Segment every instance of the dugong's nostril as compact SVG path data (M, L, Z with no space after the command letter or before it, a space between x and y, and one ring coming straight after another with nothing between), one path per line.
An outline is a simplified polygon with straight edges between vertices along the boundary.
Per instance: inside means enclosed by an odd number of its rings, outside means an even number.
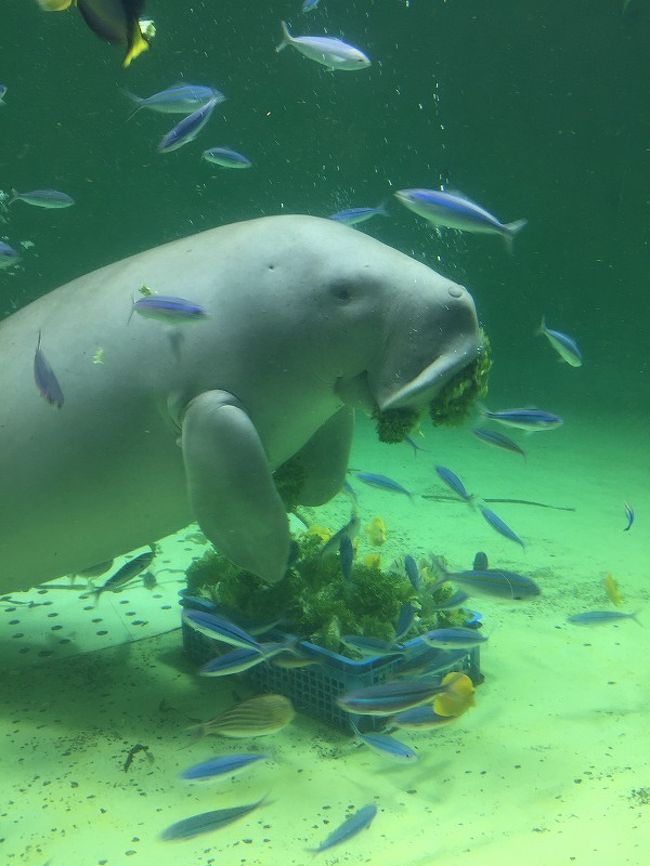
M460 286L456 285L452 285L448 287L448 292L451 297L457 299L462 297L464 293L464 289Z

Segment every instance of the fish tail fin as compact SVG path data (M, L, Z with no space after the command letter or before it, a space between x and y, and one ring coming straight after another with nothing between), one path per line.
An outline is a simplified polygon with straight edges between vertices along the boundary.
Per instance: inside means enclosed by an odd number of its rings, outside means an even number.
M282 51L285 47L291 43L292 37L285 21L281 21L282 33L282 40L276 47L276 52Z
M388 197L383 198L376 207L377 214L387 217L390 215L388 209L388 205L390 201L390 196L386 196Z
M489 417L489 409L482 402L478 401L475 405L478 410L481 417L485 419Z
M126 89L123 89L123 92L127 97L135 106L127 118L127 121L131 119L143 106L145 99L140 97Z
M641 611L642 610L638 609L631 614L631 617L636 624L643 628L643 624L638 617L638 616Z
M536 328L535 335L537 336L544 335L546 330L546 326L545 315L544 313L542 316L541 322L537 329Z
M20 193L14 188L10 188L10 198L6 203L7 207L8 207L20 198Z
M149 49L149 43L144 37L140 29L139 23L136 19L134 23L131 39L129 41L127 51L122 63L122 68L127 68L135 58Z
M514 237L526 226L528 221L525 219L520 219L504 225L504 239L507 249L510 254L513 254L514 250Z

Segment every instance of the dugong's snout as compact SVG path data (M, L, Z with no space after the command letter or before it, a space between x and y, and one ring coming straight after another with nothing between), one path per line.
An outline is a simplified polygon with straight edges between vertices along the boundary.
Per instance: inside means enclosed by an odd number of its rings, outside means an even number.
M368 384L379 411L401 408L420 408L431 402L445 385L460 371L474 362L482 348L482 336L473 299L464 288L430 271L432 278L427 286L414 286L409 298L396 307L390 323L386 349L376 369L368 371Z

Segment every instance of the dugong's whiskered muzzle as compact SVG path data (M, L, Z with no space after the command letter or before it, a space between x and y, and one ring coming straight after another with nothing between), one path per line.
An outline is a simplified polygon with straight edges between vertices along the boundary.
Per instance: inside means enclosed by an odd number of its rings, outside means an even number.
M427 406L457 373L475 360L480 350L482 339L473 300L466 290L433 274L434 278L427 287L419 286L419 293L412 293L408 304L401 305L393 311L390 337L387 350L380 360L377 369L369 371L369 385L379 411L408 408L418 409Z
M463 346L456 347L452 353L446 353L438 357L417 375L405 384L378 397L377 402L380 411L402 408L421 408L432 400L458 372L475 360L479 352L479 348L474 341L468 339Z

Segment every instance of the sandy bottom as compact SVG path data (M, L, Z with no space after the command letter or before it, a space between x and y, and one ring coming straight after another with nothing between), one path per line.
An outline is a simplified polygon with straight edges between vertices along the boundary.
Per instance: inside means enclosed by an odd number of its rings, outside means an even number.
M453 569L469 568L476 550L487 550L491 564L528 574L542 584L542 596L528 603L475 598L471 605L482 612L489 640L481 654L485 683L478 688L475 709L436 732L404 732L400 737L420 753L417 764L399 765L358 746L349 738L301 716L281 734L256 740L190 739L183 729L193 720L208 718L249 693L244 680L215 681L198 678L181 652L179 630L119 646L2 672L0 863L42 866L121 866L125 864L253 864L370 863L376 866L525 864L531 866L646 864L650 842L650 625L647 515L650 511L648 430L574 423L559 430L520 439L528 451L528 460L488 448L465 431L430 432L416 458L408 445L381 446L362 424L351 465L392 476L415 493L414 502L355 483L363 525L380 514L390 534L381 558L444 554ZM472 492L488 497L529 499L576 509L563 511L516 504L491 506L527 543L525 551L494 533L478 513L462 503L424 500L422 494L445 494L432 468L436 462L454 469ZM200 812L253 802L266 796L259 810L219 831L183 842L162 842L158 836L170 823ZM264 750L270 759L239 778L220 783L183 783L176 777L182 768L216 754ZM609 571L618 580L627 611L640 611L641 628L632 620L585 629L566 623L567 614L611 607L601 583ZM373 801L379 809L371 827L347 843L315 857L305 849L318 845L347 813ZM341 496L317 515L336 529L349 515L349 503ZM633 503L639 518L630 532L624 534L623 501ZM122 768L129 749L139 742L150 749L135 755L128 773ZM363 534L359 554L372 551Z

